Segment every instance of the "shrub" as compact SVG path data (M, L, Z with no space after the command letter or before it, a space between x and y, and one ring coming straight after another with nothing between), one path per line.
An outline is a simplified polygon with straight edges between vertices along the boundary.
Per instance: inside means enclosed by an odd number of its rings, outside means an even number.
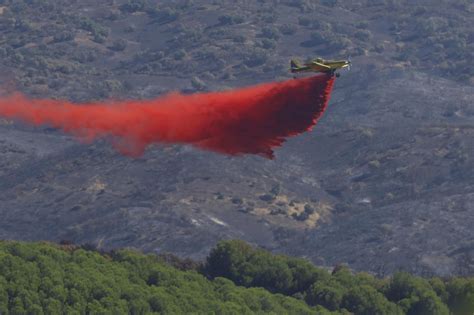
M284 24L280 26L279 29L280 32L285 35L292 35L296 33L297 29L298 29L296 25L292 24Z
M314 283L311 287L307 292L305 300L309 305L320 305L332 311L335 311L340 309L343 297L346 291L342 286L336 285L330 285L322 283Z
M265 49L274 49L276 46L276 42L273 40L264 38L261 42L261 47Z
M230 15L226 14L227 15L222 15L218 17L218 19L219 23L223 25L227 25L240 24L244 22L244 18L241 16Z
M268 39L278 40L280 38L280 34L279 30L273 27L264 27L262 30L262 36Z
M125 50L127 46L127 41L123 39L116 39L109 48L110 49L117 52Z
M268 58L267 53L263 50L259 49L255 49L247 54L244 59L244 64L249 67L256 67L265 64Z
M72 32L65 31L58 34L54 35L53 40L55 42L63 42L73 40L75 36L76 35Z
M156 8L148 9L147 11L148 15L157 21L158 23L163 24L169 23L175 21L179 18L180 15L178 11L171 8L164 8L154 7Z
M365 42L369 41L372 37L372 35L370 31L368 30L357 30L359 31L355 32L354 37L360 40Z
M304 26L309 26L311 24L311 20L309 18L305 17L299 17L298 20L299 25Z
M335 5L339 2L336 0L320 0L321 4L327 6L332 7L337 6Z
M145 0L129 0L128 2L120 6L120 10L124 11L125 12L132 13L140 11L145 11L145 10L147 6L147 1Z

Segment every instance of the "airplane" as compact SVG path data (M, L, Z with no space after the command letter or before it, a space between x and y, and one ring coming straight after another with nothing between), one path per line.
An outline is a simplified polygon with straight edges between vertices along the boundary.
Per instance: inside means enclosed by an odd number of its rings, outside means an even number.
M297 59L292 59L290 63L291 69L290 69L292 73L309 72L317 72L329 74L338 77L341 75L335 71L339 69L346 68L350 70L351 64L351 60L325 60L321 58L317 58L307 62L309 63L301 64Z

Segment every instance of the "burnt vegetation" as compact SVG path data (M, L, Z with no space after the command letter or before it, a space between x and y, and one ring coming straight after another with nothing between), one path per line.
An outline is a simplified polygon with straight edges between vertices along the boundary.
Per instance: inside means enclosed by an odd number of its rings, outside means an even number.
M223 1L166 1L160 2L140 0L126 1L105 1L90 7L81 1L67 0L55 1L3 0L1 4L0 21L1 38L0 49L1 63L13 70L22 89L38 95L55 94L70 98L102 98L123 93L122 89L98 83L121 75L123 85L137 75L167 75L184 78L196 77L211 82L271 75L275 77L286 76L288 56L282 55L282 48L291 45L304 56L319 55L334 57L369 56L374 58L383 57L387 63L432 72L467 83L474 76L473 51L472 13L473 8L469 1L457 0L454 4L444 1L428 9L419 1L407 3L401 0L353 1L349 4L339 1L286 1L239 3L239 14L233 13L234 3Z

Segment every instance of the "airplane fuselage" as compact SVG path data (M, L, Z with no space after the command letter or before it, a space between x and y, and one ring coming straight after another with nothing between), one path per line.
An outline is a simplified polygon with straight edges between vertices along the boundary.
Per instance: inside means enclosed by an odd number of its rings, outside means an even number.
M347 60L326 60L318 58L306 63L300 65L298 61L294 60L291 61L291 72L295 73L302 72L317 72L334 74L336 70L349 67L351 62Z

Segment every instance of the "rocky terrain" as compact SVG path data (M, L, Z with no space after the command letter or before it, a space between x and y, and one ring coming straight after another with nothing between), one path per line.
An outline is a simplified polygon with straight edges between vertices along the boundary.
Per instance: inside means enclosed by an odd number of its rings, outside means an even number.
M190 92L225 89L291 77L287 70L290 57L352 57L354 68L338 78L328 111L313 131L292 139L270 160L252 156L228 157L180 146L155 145L139 158L122 157L106 142L84 144L49 127L34 128L0 119L0 235L1 239L71 241L109 248L129 246L155 252L165 251L202 260L219 239L240 238L275 251L307 257L319 265L347 264L352 268L385 275L401 269L421 274L466 275L474 273L474 156L474 95L472 55L474 6L468 1L414 1L407 7L404 1L351 1L350 5L332 1L240 1L237 13L234 1L105 1L99 5L92 1L3 1L0 22L2 85L4 92L20 90L34 97L55 97L79 101L112 98L151 98L171 90Z

